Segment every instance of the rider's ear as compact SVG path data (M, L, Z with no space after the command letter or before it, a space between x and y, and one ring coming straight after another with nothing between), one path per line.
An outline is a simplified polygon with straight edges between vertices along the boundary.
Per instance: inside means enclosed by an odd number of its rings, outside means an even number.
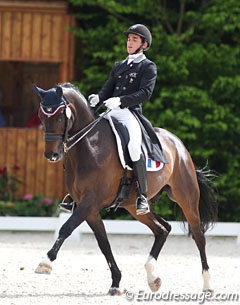
M56 88L56 95L60 98L62 98L63 92L62 87L58 86Z

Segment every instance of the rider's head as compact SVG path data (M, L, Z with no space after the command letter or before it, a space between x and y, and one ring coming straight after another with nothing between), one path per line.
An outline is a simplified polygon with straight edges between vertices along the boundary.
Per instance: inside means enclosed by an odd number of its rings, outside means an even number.
M128 54L136 54L145 51L150 48L152 41L152 36L148 28L145 26L141 24L136 24L134 25L133 25L126 31L124 33L127 37L128 38L127 43L127 50Z

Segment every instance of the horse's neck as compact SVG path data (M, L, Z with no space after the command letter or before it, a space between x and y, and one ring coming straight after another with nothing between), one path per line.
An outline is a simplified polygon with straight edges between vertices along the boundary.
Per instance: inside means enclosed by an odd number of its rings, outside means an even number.
M95 159L96 157L96 153L101 159L101 156L105 159L107 153L111 152L114 150L115 146L115 138L111 128L108 122L104 119L101 119L96 125L92 126L90 126L91 131L90 129L89 133L87 132L88 128L86 130L86 135L82 137L82 139L78 142L81 144L81 148L78 153L84 152L83 156L82 156L81 161L82 163L82 157L84 160L85 156L87 160L91 159L91 158Z
M91 112L89 108L84 104L78 105L80 104L75 104L74 106L76 110L73 127L72 132L74 133L78 132L87 126L92 122L95 120L94 116Z
M73 105L74 119L73 128L70 132L75 133L77 132L89 124L93 121L94 121L94 116L90 109L89 108L87 102L84 97L73 89L71 88L64 88L64 94L67 98L72 104Z

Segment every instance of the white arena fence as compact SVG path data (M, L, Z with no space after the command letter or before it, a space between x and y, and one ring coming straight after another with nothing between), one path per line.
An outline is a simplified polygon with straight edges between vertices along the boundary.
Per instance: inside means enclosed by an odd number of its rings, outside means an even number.
M70 213L61 213L59 217L24 217L6 216L0 217L0 231L31 231L54 232L54 237L57 237L58 232L63 223L70 217ZM104 220L105 227L108 234L140 234L138 235L145 234L151 235L152 233L150 229L146 226L135 220ZM206 232L205 236L233 237L237 237L237 243L240 244L240 223L224 222L217 222L214 227L210 230ZM76 229L69 238L77 240L80 240L82 234L92 234L92 231L86 222L84 222ZM172 227L170 235L186 235L187 233L182 222L173 221L169 221Z

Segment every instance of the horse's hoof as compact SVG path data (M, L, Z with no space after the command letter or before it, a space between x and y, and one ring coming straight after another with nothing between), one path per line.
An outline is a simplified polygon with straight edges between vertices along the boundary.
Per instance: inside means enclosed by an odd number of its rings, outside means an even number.
M36 267L35 273L42 274L50 274L52 270L52 267L49 265L44 263L40 263L37 268Z
M158 277L153 281L155 282L150 282L148 283L150 288L152 292L154 292L158 291L161 285L161 283L162 283L160 278Z
M111 287L109 290L107 295L114 296L120 296L122 294L119 288Z

